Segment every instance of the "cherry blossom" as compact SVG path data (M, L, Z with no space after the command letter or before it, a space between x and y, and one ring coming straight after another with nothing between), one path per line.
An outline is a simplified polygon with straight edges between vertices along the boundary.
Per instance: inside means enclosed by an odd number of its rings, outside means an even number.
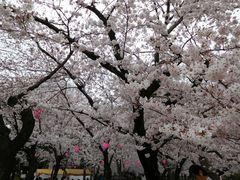
M99 149L99 144L104 152L117 159L130 159L133 163L140 159L147 180L158 179L163 170L159 164L162 158L186 174L192 162L204 166L210 171L224 170L226 174L238 171L239 163L239 103L240 71L239 54L239 0L210 0L197 1L193 0L177 1L162 0L158 1L147 0L105 1L52 1L40 0L36 1L23 1L0 4L0 27L1 35L0 42L1 93L1 104L6 104L4 100L11 97L10 106L5 106L1 113L5 117L16 116L8 122L4 117L4 123L8 124L12 129L11 137L16 137L19 128L14 128L19 120L20 108L26 106L26 102L32 107L42 107L33 110L34 118L41 121L41 126L35 126L31 139L43 143L51 143L57 146L61 144L62 149L58 154L64 153L68 148L74 152L76 143L82 150L71 154L73 159L83 157L93 164L102 160L102 153ZM109 143L101 143L107 139L111 141L111 149ZM118 147L119 143L124 144L124 148Z

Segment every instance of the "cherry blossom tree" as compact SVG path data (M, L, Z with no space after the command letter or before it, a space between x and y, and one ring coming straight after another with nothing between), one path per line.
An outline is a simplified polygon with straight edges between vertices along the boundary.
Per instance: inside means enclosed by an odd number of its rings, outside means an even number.
M219 0L210 1L186 0L182 1L166 0L157 1L153 0L141 1L126 0L100 1L84 1L78 0L49 2L42 0L30 1L6 2L1 4L1 30L8 33L10 38L31 44L29 51L32 58L40 53L43 59L37 58L32 67L39 67L41 63L47 62L43 69L48 72L41 74L38 82L33 81L22 91L15 92L11 102L16 102L25 97L30 101L36 100L40 96L34 95L34 90L44 86L45 82L50 82L52 90L56 86L58 96L44 88L41 89L43 98L38 100L56 109L70 112L78 121L83 129L94 137L94 133L103 127L107 127L121 134L128 134L134 139L139 159L143 167L146 179L160 179L159 164L159 158L175 160L177 173L192 162L203 165L210 171L225 168L230 172L234 171L240 162L238 154L239 150L239 133L235 127L239 127L239 65L239 19L237 15L240 5L238 0L225 1ZM58 97L63 100L58 104ZM30 63L28 59L24 59L26 63Z
M11 130L9 129L5 123L4 119L7 116L3 116L3 113L1 113L0 119L1 137L0 135L1 142L0 151L1 155L0 156L0 179L9 179L10 174L12 171L14 167L16 161L15 157L18 152L24 145L27 141L31 134L33 130L34 124L35 122L33 118L31 109L29 108L23 108L20 112L15 114L15 121L19 120L16 118L21 118L19 119L22 123L22 127L19 130L16 135L14 135L10 134ZM6 115L6 112L4 112L4 115ZM21 117L16 117L19 116Z

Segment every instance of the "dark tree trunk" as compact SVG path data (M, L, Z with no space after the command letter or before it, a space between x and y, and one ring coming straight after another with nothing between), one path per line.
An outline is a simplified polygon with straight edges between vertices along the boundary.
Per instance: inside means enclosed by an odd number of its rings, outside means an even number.
M64 157L63 155L58 155L56 158L56 163L53 169L53 173L52 174L51 180L57 180L57 178L58 172L61 167L59 166L61 166L61 162Z
M23 110L20 114L21 115L22 127L20 131L15 138L15 139L11 140L9 136L10 132L10 130L5 126L2 115L0 115L0 165L0 180L10 180L10 176L16 164L15 157L17 153L24 145L28 140L32 133L35 123L35 121L33 117L32 112L30 108L28 108Z
M10 180L11 178L11 174L14 169L15 165L15 157L11 155L7 155L6 158L1 158L0 161L1 161L0 164L0 180Z
M147 148L145 150L141 151L137 151L138 155L143 167L146 178L146 180L160 180L160 174L158 168L157 152ZM148 155L149 153L150 157L148 158L146 158L146 153Z
M104 161L104 179L107 180L111 180L112 176L112 175L111 166L110 168L111 164L109 161L108 152L108 150L103 150L102 153L103 151Z
M160 178L160 174L158 168L158 162L157 155L157 151L153 151L150 144L149 144L146 143L142 145L146 148L145 149L141 151L139 150L137 151L138 155L138 156L143 167L145 176L146 176L146 180L159 180ZM134 110L135 113L138 113L138 116L135 118L134 123L134 131L132 131L140 136L145 136L146 134L146 132L144 126L144 109L140 107Z
M25 180L33 180L34 178L34 173L36 172L37 168L37 157L35 156L36 152L36 148L37 144L32 145L29 149L25 149L25 151L27 155L27 159L29 163L28 170L28 172L26 176Z
M183 158L178 164L175 170L175 180L180 180L180 174L183 166L187 159L188 158Z

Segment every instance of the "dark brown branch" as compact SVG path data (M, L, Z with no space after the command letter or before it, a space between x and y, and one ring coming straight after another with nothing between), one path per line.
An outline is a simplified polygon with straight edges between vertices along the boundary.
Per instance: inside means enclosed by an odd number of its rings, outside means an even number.
M210 150L206 152L209 153L215 153L219 158L223 159L223 157L218 151L214 150Z
M75 39L71 37L67 34L61 29L57 27L48 21L48 19L43 19L36 16L34 16L34 20L48 27L57 33L58 33L62 32L63 34L68 40L70 44L76 41L75 40ZM115 67L108 63L101 63L101 66L113 73L126 82L127 82L126 76L124 75L128 73L127 70L125 70L119 67L120 71ZM101 12L100 12L93 6L87 6L87 8L93 12L103 21L105 26L107 27L107 19L103 16ZM83 53L89 58L93 60L96 60L100 58L100 56L95 54L94 52L87 50L83 50L82 53ZM114 55L117 60L122 60L123 58L120 54L120 47L118 43L114 46L114 48L116 53ZM111 41L116 40L115 32L111 29L108 34Z
M97 55L93 52L91 51L86 50L82 51L87 57L93 60L96 60L100 58L101 57Z
M172 135L168 137L169 138L164 139L162 144L160 145L160 149L161 148L165 145L172 140L176 139L180 140L182 139L176 136Z
M167 9L165 18L165 22L166 26L169 22L167 21L169 21L169 17L170 13L169 15L170 11L170 4L171 6L170 0L167 0L167 4L166 2Z
M143 97L147 97L149 99L153 94L160 86L160 82L161 84L160 80L153 80L153 81L147 89L144 89L140 90L140 96Z
M14 123L14 128L16 131L17 136L19 134L19 130L17 120L16 114L15 111L13 115Z
M41 79L33 85L31 86L27 89L27 93L21 93L17 95L13 96L11 96L8 100L8 105L12 107L17 104L18 100L19 100L25 95L29 92L34 90L36 89L42 84L51 78L54 74L58 72L59 68L60 70L70 58L72 56L73 52L71 49L69 53L62 63L58 65L55 69L46 76L45 77Z
M49 22L47 18L43 19L36 16L33 16L33 17L35 21L40 23L46 26L50 29L56 32L57 33L63 33L63 34L68 40L70 44L76 41L75 40L75 39L70 37L69 35L64 32L65 31L57 27L51 23Z
M91 137L94 137L93 133L92 133L88 127L87 129L83 121L81 121L81 119L75 114L76 113L70 110L71 113L75 118L81 125L88 133ZM71 105L66 95L62 90L60 86L59 86L61 93L66 101L69 108L71 108Z
M121 71L120 71L115 67L109 63L107 62L103 62L101 63L100 63L102 67L103 67L111 72L116 75L127 83L128 83L127 78L125 76L126 73L124 73L128 71L121 69Z
M69 34L67 34L61 29L49 22L47 18L43 19L37 16L33 16L34 20L46 26L50 29L57 33L58 33L62 32L63 34L68 40L70 44L77 41L75 39L69 36ZM125 76L128 72L128 71L123 69L120 67L119 66L120 71L115 67L112 65L108 63L101 63L101 66L113 73L126 82L127 82L127 78ZM93 12L103 21L105 27L106 26L107 28L107 18L104 17L102 13L97 10L94 6L87 6L86 8L92 11ZM83 53L89 58L93 60L96 60L100 58L100 56L95 54L94 52L87 50L83 50L82 53ZM120 47L118 43L114 46L114 48L116 53L114 55L117 60L122 60L123 58L120 54ZM23 94L19 94L18 97L16 96L12 98L10 104L16 104L19 98L20 100L25 94L21 93ZM116 40L115 32L111 29L108 34L111 41L114 40Z
M214 108L216 106L210 106L210 107L201 112L202 116L205 118L207 118L207 115L204 113L206 113Z
M13 141L12 140L14 150L16 154L19 150L19 149L23 147L26 142L27 142L33 131L33 129L35 125L35 120L33 116L31 108L26 108L28 109L24 109L20 114L21 115L22 127L19 133Z
M108 34L110 41L115 41L117 42L116 36L114 31L112 30L111 26L109 26L107 22L107 18L105 18L105 16L94 6L87 6L86 8L93 12L103 23L106 28L110 28ZM120 53L121 49L119 44L117 43L113 45L114 50L115 54L114 55L117 60L122 60L123 58Z
M116 8L116 6L114 6L109 13L109 14L106 19L107 20L108 20L113 12Z
M183 20L183 16L181 17L173 24L172 25L167 31L169 35Z
M133 132L135 135L135 133L139 136L144 137L146 135L146 131L144 125L144 109L142 108L134 108L134 113L138 113L137 117L134 120L134 128Z
M2 138L6 138L10 140L9 138L10 130L11 129L8 129L5 125L3 118L2 114L1 116L0 114L0 138L1 142L3 142L3 140L1 140Z
M92 108L94 103L94 102L92 98L88 95L84 89L84 86L79 84L79 83L74 82L77 87L83 95L87 98L88 102L89 103ZM42 51L40 52L42 52L46 55L52 59L59 65L61 65L60 61L59 63L58 61L55 57L42 48L38 42L37 43L38 48ZM63 67L64 71L68 74L70 78L74 81L76 78L64 65Z

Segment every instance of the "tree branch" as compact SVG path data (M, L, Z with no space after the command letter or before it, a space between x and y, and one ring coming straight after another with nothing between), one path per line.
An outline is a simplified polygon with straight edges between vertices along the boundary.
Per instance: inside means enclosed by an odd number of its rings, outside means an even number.
M173 25L172 23L172 27L171 25L167 31L169 35L183 20L183 16L181 16Z
M26 142L27 142L33 131L33 129L35 125L35 120L33 116L31 108L26 108L28 109L24 109L20 114L21 115L22 127L19 133L16 137L16 138L12 140L13 146L15 152L16 154L19 150L19 149L23 147Z
M88 133L91 137L94 137L93 133L92 133L88 127L87 129L83 121L81 121L81 119L72 111L70 111L71 113L75 118L82 126ZM66 101L69 108L71 108L71 105L66 95L59 86L61 93Z
M46 26L50 29L56 32L57 33L58 33L62 32L63 34L68 40L70 44L76 41L75 40L75 39L70 37L69 35L64 32L65 31L57 27L51 23L49 22L47 18L43 19L36 16L33 16L33 17L35 21L40 23Z
M13 96L11 96L8 100L7 104L12 107L17 104L18 101L25 95L29 92L34 90L36 89L42 84L48 80L56 73L57 73L58 70L61 69L70 58L72 56L73 52L71 49L69 53L62 63L58 65L55 69L46 76L45 77L41 79L33 85L31 86L27 89L27 93L23 93L23 92L17 95Z
M161 81L159 80L153 80L153 81L147 89L141 89L140 92L140 96L143 97L147 97L149 99L153 94L160 86Z
M94 102L92 98L88 95L84 89L84 86L74 81L77 78L64 66L62 67L64 70L74 82L77 87L82 94L87 98L88 102L89 103L92 108L94 103ZM59 65L61 65L60 61L59 63L57 59L58 58L56 58L52 55L42 48L38 42L36 42L38 47L42 53L43 52L46 55L52 59Z

